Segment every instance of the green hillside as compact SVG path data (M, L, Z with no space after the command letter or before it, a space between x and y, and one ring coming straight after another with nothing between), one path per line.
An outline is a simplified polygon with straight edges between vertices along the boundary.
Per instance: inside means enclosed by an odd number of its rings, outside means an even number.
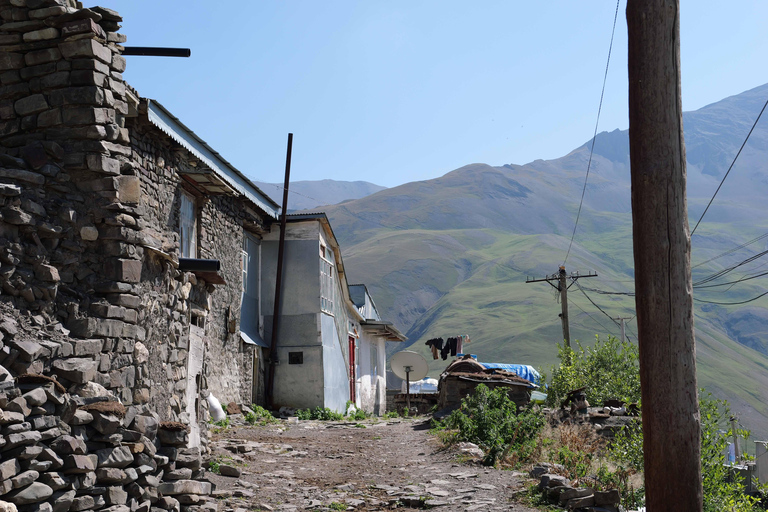
M479 360L531 364L546 370L556 362L557 343L562 341L558 295L547 283L526 283L527 276L535 279L556 272L566 256L583 184L590 142L557 160L499 167L473 163L433 180L409 183L365 197L325 208L342 248L349 281L366 283L383 317L394 322L409 337L410 348L428 356L431 375L438 376L449 361L433 361L424 343L428 338L468 334L473 340L465 351L476 354ZM597 333L618 335L619 329L611 318L634 316L634 283L627 132L615 131L598 135L592 169L572 250L567 262L567 272L597 272L594 278L578 280L588 297L575 285L568 290L571 338L591 343ZM694 289L699 384L720 397L727 398L743 422L761 437L768 437L768 296L749 301L764 292L764 278L744 280L733 285ZM763 198L768 194L768 127L758 126L754 133L755 144L744 149L746 167L738 166L692 238L694 284L766 249L766 238L738 250L722 255L745 242L768 232L768 213ZM692 228L729 163L749 125L740 121L760 97L768 96L768 85L684 115L693 128L689 150L688 194ZM731 281L768 271L760 258L706 285ZM628 322L628 335L636 340L636 321ZM747 125L742 136L732 135ZM744 304L711 304L703 301Z

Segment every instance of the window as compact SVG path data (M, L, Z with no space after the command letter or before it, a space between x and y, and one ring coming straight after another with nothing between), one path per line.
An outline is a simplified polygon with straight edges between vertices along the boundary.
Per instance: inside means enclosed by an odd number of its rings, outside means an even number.
M334 316L335 289L334 276L334 267L333 263L323 257L320 258L321 296L321 311Z
M260 244L259 239L248 233L244 233L243 246L241 254L242 276L243 277L240 316L240 330L246 334L258 344L260 339L259 330L259 312Z
M289 364L303 364L303 352L289 352Z
M197 258L197 210L194 197L183 191L180 196L180 243L181 257L188 258Z

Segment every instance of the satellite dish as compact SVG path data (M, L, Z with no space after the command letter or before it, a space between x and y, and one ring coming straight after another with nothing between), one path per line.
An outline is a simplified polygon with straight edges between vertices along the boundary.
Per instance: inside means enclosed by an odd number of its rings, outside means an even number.
M390 360L391 367L394 373L399 377L406 380L406 407L410 411L410 382L414 380L417 381L423 379L428 374L428 365L426 359L418 353L411 351L402 351L394 354Z
M401 351L393 355L390 360L392 370L398 377L412 381L417 381L422 379L427 376L429 368L426 359L421 355L412 351Z

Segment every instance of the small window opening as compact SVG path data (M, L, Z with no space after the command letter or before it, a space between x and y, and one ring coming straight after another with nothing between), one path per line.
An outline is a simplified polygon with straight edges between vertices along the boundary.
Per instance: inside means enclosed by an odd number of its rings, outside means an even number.
M303 364L303 352L289 352L289 364Z

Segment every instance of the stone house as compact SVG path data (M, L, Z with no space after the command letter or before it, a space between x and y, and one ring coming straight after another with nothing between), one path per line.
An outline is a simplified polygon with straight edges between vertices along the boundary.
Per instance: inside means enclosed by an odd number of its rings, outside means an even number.
M191 424L193 442L197 441L197 422L205 417L202 393L207 389L222 401L251 402L254 395L254 363L261 326L251 292L259 286L242 286L260 278L259 240L277 217L279 206L157 102L142 97L122 80L127 60L120 54L125 37L117 33L120 16L107 8L80 9L71 1L46 0L37 2L2 2L0 34L0 300L4 314L19 319L34 316L43 324L57 326L57 335L0 340L0 363L13 376L25 373L54 374L67 389L84 392L83 386L107 390L129 408L156 411L162 419Z
M143 97L123 81L125 66L118 13L104 8L85 9L71 0L38 0L31 2L0 0L0 299L0 315L37 328L33 334L8 328L0 334L0 380L27 373L55 376L68 390L78 394L109 393L127 407L128 415L156 412L160 418L189 424L192 444L205 440L197 424L206 418L206 391L224 402L263 403L264 372L271 326L271 305L274 289L278 205L159 103ZM318 273L321 232L334 278L336 305L324 302L327 313L315 329L345 342L327 353L322 380L300 380L302 388L332 389L334 408L355 393L349 386L349 332L360 337L366 320L349 300L340 252L325 218L323 229L317 228L314 258L299 259L285 274ZM308 298L298 289L284 291L285 311L325 297L318 294ZM282 353L277 382L287 377L290 355ZM286 322L281 322L281 333L291 332Z
M342 413L348 401L352 401L368 412L384 412L386 395L383 380L385 364L384 346L387 340L404 341L405 337L390 324L381 320L366 289L362 295L358 286L349 288L339 245L324 213L293 214L287 217L284 260L283 295L291 299L282 301L280 318L277 324L277 364L274 371L273 397L275 406L298 408L326 407ZM274 303L275 262L280 228L274 224L272 231L263 237L264 265L263 295L266 311L272 312ZM271 338L272 318L265 315L267 336Z

